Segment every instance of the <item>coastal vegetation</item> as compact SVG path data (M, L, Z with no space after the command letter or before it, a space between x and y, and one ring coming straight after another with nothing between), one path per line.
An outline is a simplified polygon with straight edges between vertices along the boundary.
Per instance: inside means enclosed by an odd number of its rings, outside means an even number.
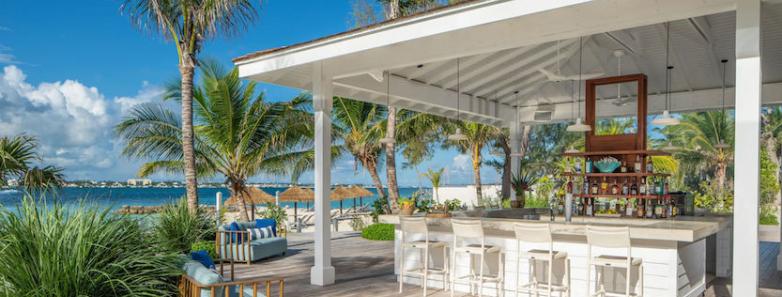
M188 254L196 243L208 239L213 240L215 235L214 220L212 216L209 216L202 207L197 208L195 212L189 210L187 199L183 198L174 202L164 205L156 219L152 228L152 232L155 242L163 251L180 254Z
M394 235L395 228L393 224L379 223L375 223L364 228L361 233L361 237L369 240L389 241L394 240L395 234Z
M87 204L82 204L75 208L67 208L52 198L26 196L17 212L7 209L0 210L0 269L0 294L4 296L173 296L176 289L175 278L181 274L178 257L172 253L161 251L148 236L138 221L127 216L111 214L108 209L98 209Z
M165 1L149 0L124 0L120 10L130 17L132 24L145 31L158 34L175 46L178 58L178 66L181 77L180 83L181 123L181 148L189 210L194 211L198 208L197 185L197 161L193 119L194 78L196 66L199 65L199 54L206 42L220 35L234 35L243 30L256 19L256 10L251 1L247 0L236 1L230 0Z
M33 164L42 160L37 151L38 147L38 143L34 137L25 135L19 135L12 137L0 137L0 187L9 185L11 179L15 180L17 184L28 191L36 191L59 188L64 182L63 168L48 165L39 167Z

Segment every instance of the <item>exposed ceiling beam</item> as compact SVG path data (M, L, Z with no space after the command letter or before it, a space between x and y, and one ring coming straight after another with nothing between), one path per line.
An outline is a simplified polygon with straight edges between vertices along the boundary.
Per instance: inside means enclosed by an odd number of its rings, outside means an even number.
M481 61L477 64L466 67L459 67L462 69L458 79L462 82L469 81L479 75L486 75L488 70L496 70L496 67L502 68L514 60L518 59L527 52L540 47L534 46L529 46L515 49L502 51ZM432 83L442 86L442 87L448 89L452 89L456 87L457 81L457 76L455 72L444 80ZM469 90L468 86L464 86L463 90Z
M443 87L437 83L451 76L455 76L456 70L456 57L455 59L444 61L444 71L439 71L432 75L426 77L422 77L422 80L425 80L427 84L432 85ZM488 58L503 55L503 52L496 52L498 53L484 54L467 57L459 57L459 68L463 69L468 68L483 61Z
M711 73L712 80L720 84L722 83L721 74L720 62L723 58L718 57L715 50L715 41L713 37L709 23L704 17L695 17L689 18L687 20L691 27L701 38L706 48L706 54L712 62L709 65L711 69L710 73Z
M670 50L671 64L674 68L671 72L672 77L674 72L679 72L681 75L675 79L671 78L672 81L680 80L684 82L688 90L693 91L693 85L691 81L691 75L693 75L690 70L684 59L682 59L679 53L679 48L677 43L673 41L673 34L671 34ZM662 43L664 47L666 43L666 25L662 23L654 26ZM677 22L670 22L668 28L670 28Z

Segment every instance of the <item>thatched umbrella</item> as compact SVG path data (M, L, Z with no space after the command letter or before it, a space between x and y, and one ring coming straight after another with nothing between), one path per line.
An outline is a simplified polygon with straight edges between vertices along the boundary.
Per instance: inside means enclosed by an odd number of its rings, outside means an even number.
M359 205L360 203L363 207L363 197L370 197L374 195L374 193L360 186L353 186L349 188L354 194L354 197L358 197L359 199ZM355 200L354 202L354 209L355 207Z
M296 186L291 186L286 190L279 194L280 201L294 202L294 221L297 221L297 207L298 202L310 201L314 201L314 192L309 189Z
M344 213L343 212L343 200L355 197L353 192L347 188L345 187L337 187L331 191L330 195L330 199L333 200L338 200L340 204L340 214Z
M252 217L254 220L255 214L255 204L271 203L275 203L275 197L271 195L260 189L253 187L247 187L244 193L241 193L237 196L233 196L228 199L225 203L227 205L238 205L243 200L247 203L251 204Z

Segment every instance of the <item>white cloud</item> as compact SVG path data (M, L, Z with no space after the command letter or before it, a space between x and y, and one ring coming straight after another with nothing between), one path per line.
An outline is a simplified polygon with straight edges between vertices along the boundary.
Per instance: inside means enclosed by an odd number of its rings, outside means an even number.
M454 170L465 171L472 170L471 158L469 155L465 154L461 154L454 156L453 161L453 163L451 169Z
M12 48L0 44L0 64L19 64L20 62L16 60L16 57L12 54L10 53L11 49ZM2 32L4 27L0 27L0 32L1 30Z
M117 142L113 133L113 127L127 110L135 104L151 101L160 96L163 90L145 82L135 97L120 97L109 100L95 87L91 87L74 80L41 83L36 86L29 84L23 71L14 65L4 67L0 77L0 117L0 136L8 136L26 134L34 136L38 139L44 163L65 167L67 178L81 178L85 177L106 178L112 175L119 178L125 177L135 171L135 167L120 159L121 144Z

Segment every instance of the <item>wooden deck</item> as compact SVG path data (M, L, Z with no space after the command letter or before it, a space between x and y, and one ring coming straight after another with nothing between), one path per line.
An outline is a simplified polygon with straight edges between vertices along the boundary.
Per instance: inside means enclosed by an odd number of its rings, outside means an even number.
M310 234L289 234L289 248L287 256L268 259L250 265L242 264L236 265L236 279L276 275L286 278L285 296L291 297L304 296L320 296L349 297L353 296L394 297L421 296L421 288L406 284L403 294L397 294L398 287L393 270L393 242L381 242L362 239L357 233L343 233L335 234L332 240L332 264L336 270L336 284L324 287L313 286L309 284L309 271L313 261L313 243ZM782 296L782 273L776 271L776 256L779 250L779 243L762 242L760 254L761 289L759 296ZM730 279L715 279L708 287L706 296L713 297L730 296ZM438 290L429 290L431 297L445 297L450 295Z

